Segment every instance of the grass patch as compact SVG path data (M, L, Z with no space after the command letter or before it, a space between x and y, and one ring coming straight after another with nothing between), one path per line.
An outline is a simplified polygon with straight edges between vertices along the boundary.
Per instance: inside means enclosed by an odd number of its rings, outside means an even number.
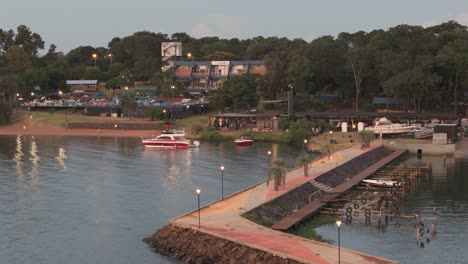
M320 214L313 217L301 224L299 226L296 230L289 232L292 234L306 238L322 242L331 243L334 241L332 240L328 240L319 235L315 230L317 227L328 224L335 223L338 217L331 215Z
M269 133L250 131L246 131L248 132L242 132L241 135L250 137L251 138L257 141L280 142L289 142L288 134L284 133Z
M212 130L203 130L199 133L198 138L200 139L207 140L211 142L216 142L232 140L234 139L229 135L224 135L218 131Z

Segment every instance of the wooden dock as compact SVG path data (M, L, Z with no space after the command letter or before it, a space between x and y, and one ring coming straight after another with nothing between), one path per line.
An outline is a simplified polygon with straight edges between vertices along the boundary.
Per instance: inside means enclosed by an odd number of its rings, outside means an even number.
M357 185L364 179L370 176L375 173L381 169L386 165L406 152L406 150L402 149L397 149L391 154L384 158L378 162L367 168L360 173L352 177L351 176L349 180L342 183L336 187L325 193L329 199L333 199L337 198L345 192ZM296 226L302 222L318 212L321 208L328 203L319 199L315 199L310 203L302 208L293 213L287 217L275 223L271 228L277 230L286 231Z

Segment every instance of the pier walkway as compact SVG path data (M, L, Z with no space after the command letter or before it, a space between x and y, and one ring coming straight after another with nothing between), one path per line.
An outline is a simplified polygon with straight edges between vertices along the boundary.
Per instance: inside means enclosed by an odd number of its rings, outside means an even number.
M381 142L375 142L370 148L362 150L359 145L334 153L330 161L327 157L311 162L308 171L308 177L304 177L302 168L288 172L285 186L280 186L278 191L273 191L273 184L260 183L244 190L202 207L200 211L196 210L171 220L171 224L177 225L182 227L197 228L200 220L200 231L268 252L276 255L306 263L338 263L338 251L336 246L292 235L259 225L248 220L240 215L304 183L309 181L366 152L380 146ZM342 244L341 253L341 263L345 264L354 263L366 264L371 263L398 263L394 261L343 248L347 246ZM331 192L340 192L348 189L358 182L358 177L352 181L348 181L345 186L340 185L335 187ZM314 206L315 200L307 206Z

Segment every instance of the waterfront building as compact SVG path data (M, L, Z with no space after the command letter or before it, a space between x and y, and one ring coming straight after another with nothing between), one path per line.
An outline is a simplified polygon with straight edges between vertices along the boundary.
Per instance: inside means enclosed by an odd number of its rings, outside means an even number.
M66 80L66 84L69 88L72 93L94 93L98 92L98 80Z
M224 81L232 77L249 73L252 74L258 74L262 75L266 74L265 61L252 61L174 61L173 74L177 81L182 83L189 94L198 94L205 93L210 90L214 90L220 87Z

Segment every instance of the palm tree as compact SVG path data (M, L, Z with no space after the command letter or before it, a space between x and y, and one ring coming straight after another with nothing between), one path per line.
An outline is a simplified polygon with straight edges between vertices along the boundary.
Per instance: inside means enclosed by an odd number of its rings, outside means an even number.
M324 145L322 145L321 151L328 156L328 159L331 159L331 155L333 154L333 145L332 145L328 143Z
M285 168L286 166L286 162L282 160L276 159L277 160L273 160L272 165L270 169L270 175L273 177L274 181L274 190L278 192L278 187L285 184L286 178L286 172Z
M307 177L308 175L308 166L312 159L312 157L310 155L306 154L301 154L296 160L296 166L302 166L304 171L304 176Z

